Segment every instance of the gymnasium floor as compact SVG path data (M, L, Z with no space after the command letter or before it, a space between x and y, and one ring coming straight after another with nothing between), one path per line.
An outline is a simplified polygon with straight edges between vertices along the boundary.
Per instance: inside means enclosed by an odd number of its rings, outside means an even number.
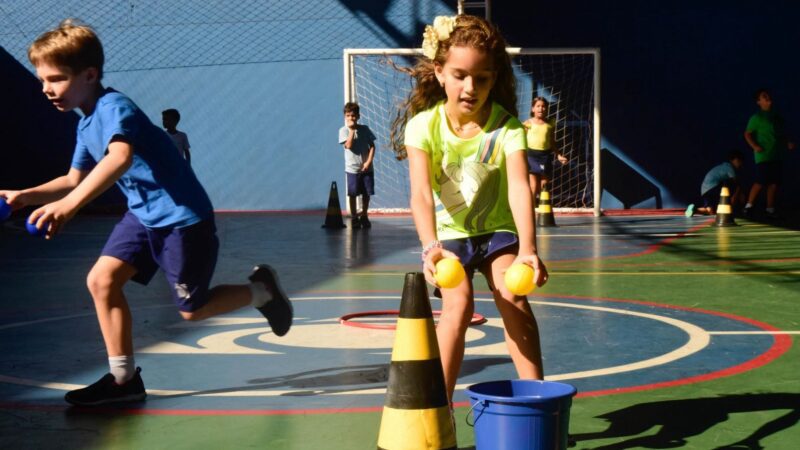
M105 216L78 216L56 240L46 241L26 235L19 217L0 228L0 449L240 449L375 449L394 332L370 325L387 325L392 316L368 316L351 319L361 326L345 326L337 320L345 314L398 309L404 273L418 271L419 249L410 216L374 217L372 230L324 230L321 215L225 214L217 216L222 249L214 282L243 283L253 264L265 262L276 266L295 306L296 322L287 337L273 337L260 314L248 309L200 323L183 323L171 303L162 275L146 288L131 284L127 292L133 309L137 360L150 395L145 403L123 408L84 409L68 407L62 400L65 391L94 381L107 371L106 356L84 279L117 218ZM572 383L579 391L571 409L571 431L579 449L678 448L701 449L797 449L800 441L800 351L792 344L800 330L800 237L797 217L773 224L737 219L740 227L712 228L713 218L660 215L624 215L602 217L557 217L559 227L539 230L539 249L551 273L551 281L530 298L541 329L547 379ZM476 311L489 321L471 328L459 389L477 382L515 377L504 346L502 328L483 279L478 276ZM457 394L457 432L460 449L473 448L473 430L465 423L468 407L462 391Z

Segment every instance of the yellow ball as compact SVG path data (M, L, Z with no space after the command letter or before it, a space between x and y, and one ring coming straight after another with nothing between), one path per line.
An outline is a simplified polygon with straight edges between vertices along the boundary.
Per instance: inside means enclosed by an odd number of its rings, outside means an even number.
M464 279L466 275L464 269L459 260L452 258L442 258L435 264L436 271L434 276L439 286L443 288L453 288L459 285Z
M519 296L527 295L535 289L534 279L534 270L527 264L518 263L510 266L506 272L504 278L506 286L512 294Z

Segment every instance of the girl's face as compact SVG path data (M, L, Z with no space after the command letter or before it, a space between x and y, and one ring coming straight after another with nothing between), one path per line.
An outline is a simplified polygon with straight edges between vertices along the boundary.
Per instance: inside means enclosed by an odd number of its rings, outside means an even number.
M42 91L59 111L70 111L78 107L86 113L88 106L91 110L90 100L97 80L96 70L92 68L86 69L76 74L66 69L42 62L36 66L37 76L42 83Z
M532 115L536 118L540 119L544 119L547 114L547 105L542 101L536 101L534 105L532 106L531 111Z
M447 104L451 111L468 117L478 114L486 103L490 92L494 85L496 77L491 58L486 52L469 47L452 46L449 50L447 59L444 65L435 64L435 74L439 82L443 83L447 98Z

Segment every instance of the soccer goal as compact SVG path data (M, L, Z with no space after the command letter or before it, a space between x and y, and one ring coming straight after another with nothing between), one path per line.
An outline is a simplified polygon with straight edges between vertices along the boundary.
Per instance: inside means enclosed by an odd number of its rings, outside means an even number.
M521 121L529 118L531 99L544 96L550 103L549 114L556 122L555 138L560 151L570 159L566 165L555 163L551 186L551 202L557 211L572 211L591 212L600 216L600 110L600 53L598 48L531 49L523 48L509 48L517 81L518 108ZM377 138L374 162L376 194L369 207L378 211L408 211L409 205L408 165L406 160L398 161L390 145L390 126L400 104L404 101L412 86L413 80L401 67L412 67L420 53L421 49L344 49L344 101L356 101L360 105L361 122L369 126Z

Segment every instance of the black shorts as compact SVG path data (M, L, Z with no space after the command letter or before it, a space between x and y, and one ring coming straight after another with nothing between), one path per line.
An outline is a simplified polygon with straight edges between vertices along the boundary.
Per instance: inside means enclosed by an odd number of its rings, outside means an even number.
M374 195L374 172L370 171L366 172L352 173L346 172L347 184L347 195L350 196L369 195L370 196Z
M780 185L782 181L782 167L780 161L769 161L756 164L756 173L755 182L764 185L769 185L773 184Z

